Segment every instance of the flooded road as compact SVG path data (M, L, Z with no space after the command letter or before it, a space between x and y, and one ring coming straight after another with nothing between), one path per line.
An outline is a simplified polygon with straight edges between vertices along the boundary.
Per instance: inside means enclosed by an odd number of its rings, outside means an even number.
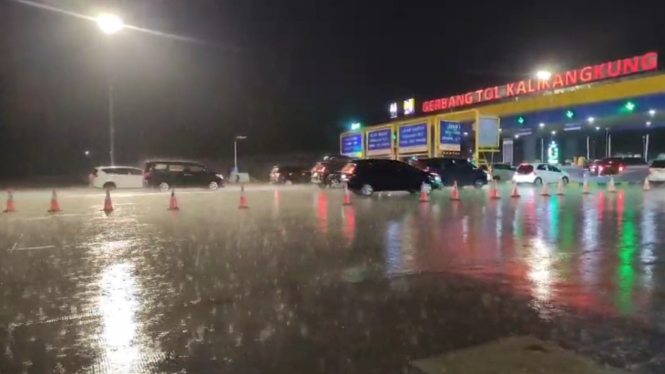
M425 205L414 196L398 194L353 199L353 206L342 207L342 192L305 187L277 188L264 186L247 189L250 210L237 210L239 191L177 191L181 211L168 212L168 193L113 192L114 213L102 213L104 195L98 192L70 190L59 193L62 214L46 215L50 191L15 192L18 213L0 215L0 373L392 373L417 372L411 361L512 335L534 335L554 342L600 362L643 374L665 371L664 322L665 188L644 192L633 186L611 193L599 188L584 196L579 188L567 187L565 196L542 197L532 188L522 188L520 199L511 199L505 189L500 200L489 200L487 191L461 190L461 202L449 201L449 191L436 191Z

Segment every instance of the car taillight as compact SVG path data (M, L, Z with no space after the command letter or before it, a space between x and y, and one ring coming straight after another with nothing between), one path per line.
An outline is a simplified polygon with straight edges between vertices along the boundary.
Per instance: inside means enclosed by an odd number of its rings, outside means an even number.
M345 171L345 174L350 174L350 175L354 174L355 170L355 165L350 167Z
M621 165L620 165L618 169L619 172L621 172L625 170L626 168L625 166Z

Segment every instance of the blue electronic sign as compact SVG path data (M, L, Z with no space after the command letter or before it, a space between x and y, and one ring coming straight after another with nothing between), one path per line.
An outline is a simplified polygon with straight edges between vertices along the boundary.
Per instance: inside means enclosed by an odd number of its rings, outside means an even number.
M369 156L388 155L392 153L392 129L388 128L387 129L383 129L371 131L367 132L368 143L367 146L367 155Z
M429 130L428 132L429 125L426 123L419 123L415 124L404 125L399 127L399 153L405 153L428 152L428 140Z
M341 136L340 142L341 150L341 154L351 157L360 158L363 156L363 133L348 133Z
M446 152L461 152L462 124L458 122L440 121L440 129L439 150Z

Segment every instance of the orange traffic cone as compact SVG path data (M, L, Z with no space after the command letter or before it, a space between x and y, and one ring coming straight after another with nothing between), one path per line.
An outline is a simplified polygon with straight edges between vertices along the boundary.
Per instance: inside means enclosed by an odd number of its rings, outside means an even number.
M617 192L616 191L616 189L613 176L610 176L610 180L608 186L608 192L613 193Z
M643 191L649 191L650 189L650 183L648 179L649 178L645 178L643 186Z
M518 193L517 182L516 184L513 180L512 184L512 188L511 197L514 198L519 198L520 196L519 191Z
M493 199L500 199L500 197L498 191L497 181L495 180L494 179L492 184L490 198Z
M563 181L564 180L560 179L558 184L557 193L558 196L563 196L564 194L564 188Z
M351 206L352 204L350 197L350 195L347 182L344 185L344 199L343 206Z
M452 194L450 199L454 201L458 201L460 200L458 188L457 182L455 179L453 186Z
M11 189L7 191L7 196L6 209L2 212L7 213L11 213L16 212L16 209L13 196L13 192Z
M548 190L548 185L547 183L543 183L543 186L541 192L541 196L546 196L544 197L550 196L549 189Z
M177 199L175 195L175 190L173 189L171 193L171 195L168 210L173 211L178 211L179 209L178 203Z
M426 184L423 182L421 185L421 190L420 201L421 203L425 203L429 202L429 199L428 194L426 190Z
M590 194L589 186L588 181L585 177L583 185L583 194Z
M57 194L55 188L52 192L52 196L49 210L46 212L51 213L55 213L63 211L60 208L57 196Z
M245 194L244 184L241 184L241 192L238 209L249 209L249 208Z
M110 194L110 190L106 190L106 195L104 203L103 211L107 213L110 213L114 211L114 209L111 198Z

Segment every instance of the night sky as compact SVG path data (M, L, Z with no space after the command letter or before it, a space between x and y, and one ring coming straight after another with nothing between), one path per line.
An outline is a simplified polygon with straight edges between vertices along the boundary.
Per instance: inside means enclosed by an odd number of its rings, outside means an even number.
M533 1L471 2L434 1L268 0L131 0L106 2L90 0L41 0L50 5L93 16L105 9L121 16L127 24L185 37L194 41L127 30L110 37L100 33L93 22L25 5L12 0L0 0L0 158L0 176L70 171L86 163L83 152L88 149L101 162L108 159L108 70L112 74L116 96L116 162L133 164L148 157L230 158L235 134L248 135L243 152L254 154L289 153L305 151L337 151L339 133L355 120L369 125L388 121L388 103L415 96L418 109L422 101L512 81L532 75L542 65L558 71L658 50L665 41L660 9L655 1L617 2L549 2L536 6Z

